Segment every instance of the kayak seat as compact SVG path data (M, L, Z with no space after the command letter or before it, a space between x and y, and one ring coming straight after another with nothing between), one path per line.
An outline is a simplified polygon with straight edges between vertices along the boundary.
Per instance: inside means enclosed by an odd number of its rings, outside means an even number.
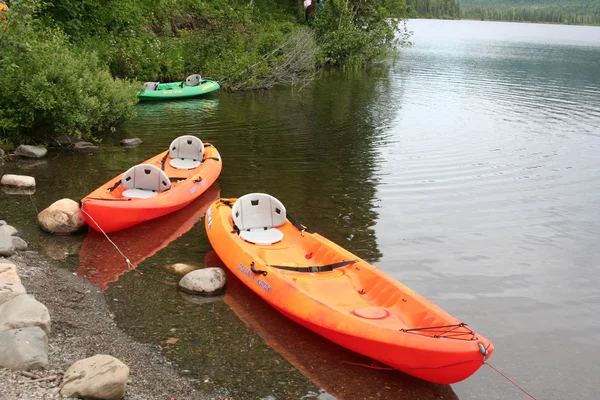
M263 193L252 193L240 197L234 204L232 208L232 218L235 225L239 230L239 236L247 242L259 245L270 245L278 242L282 240L284 235L277 227L283 225L286 221L286 210L282 203L274 197Z
M171 159L169 163L171 166L177 169L192 169L197 167L202 163L204 152L204 145L200 139L191 135L185 135L177 138L171 143L169 150L169 156Z
M164 172L159 168L150 164L139 164L126 171L121 180L123 188L127 189L121 194L125 197L132 198L148 198L154 196L159 193L169 189L172 186L170 180Z
M160 82L145 82L144 85L144 91L156 91Z
M195 74L188 76L186 79L186 86L190 87L197 86L201 83L202 79L200 74Z

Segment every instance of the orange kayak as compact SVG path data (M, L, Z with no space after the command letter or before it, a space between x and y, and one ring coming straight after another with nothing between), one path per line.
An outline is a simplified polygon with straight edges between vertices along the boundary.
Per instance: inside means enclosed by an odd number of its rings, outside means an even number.
M320 235L307 229L288 215L283 204L273 197L265 194L253 193L237 199L219 199L206 211L205 226L210 243L224 264L248 287L284 315L335 343L413 376L435 383L450 384L466 379L478 370L493 352L494 347L488 340L454 317L410 289L363 260Z
M169 149L137 165L103 185L81 200L81 209L84 217L89 226L98 231L113 232L168 214L185 207L207 190L217 180L222 168L222 161L217 149L209 144L203 144L197 137L187 135L175 139Z

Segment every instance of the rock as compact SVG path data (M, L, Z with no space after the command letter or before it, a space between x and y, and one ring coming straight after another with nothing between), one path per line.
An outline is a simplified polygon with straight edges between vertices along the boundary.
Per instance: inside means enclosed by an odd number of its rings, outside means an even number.
M120 144L123 146L137 146L143 143L141 139L137 138L125 138L120 141Z
M76 232L87 226L79 207L78 203L70 199L62 199L55 202L38 214L37 218L40 225L43 230L50 233L67 234Z
M52 142L51 143L53 147L64 148L72 146L75 143L79 141L83 141L80 139L75 139L63 134L53 138Z
M100 149L99 147L94 145L91 143L83 141L74 144L73 149L81 153L90 153L99 151Z
M4 263L0 263L0 305L5 303L13 298L21 295L26 294L26 290L22 284L20 278L17 273L16 267L14 264Z
M5 257L3 256L8 257L12 256L15 252L14 246L13 243L13 237L4 233L0 232L0 256ZM0 229L5 227L3 225Z
M48 369L48 341L46 332L38 327L27 327L29 328L14 329L0 332L0 366L10 369L15 370L25 371L37 369Z
M36 184L35 182L35 178L33 177L22 175L4 174L0 181L0 185L7 186L22 188L35 188Z
M19 145L15 151L15 155L22 157L31 158L40 158L44 157L47 153L47 149L37 146L23 145Z
M0 220L0 226L6 225L7 224L6 221L2 220Z
M5 153L3 149L1 147L0 150L0 161L2 161L8 158Z
M13 237L12 240L12 242L14 250L21 251L23 251L27 249L28 247L28 245L26 241L18 237Z
M220 268L205 268L190 272L181 279L177 287L184 292L190 294L206 295L206 296L219 294L223 292L226 282L226 278L225 271Z
M191 264L181 263L177 263L175 264L171 264L164 267L166 271L173 273L173 274L183 276L187 274L192 271L199 269L201 267Z
M23 294L11 299L0 305L0 332L6 330L37 326L44 330L46 333L50 333L50 318L48 310L45 305L39 302L31 295Z
M95 356L78 361L69 367L65 373L60 388L60 393L62 397L102 400L120 400L124 395L129 372L129 367L114 357L107 355L95 355Z
M18 232L18 230L12 226L7 224L0 226L0 235L4 234L9 236L13 236L17 234Z

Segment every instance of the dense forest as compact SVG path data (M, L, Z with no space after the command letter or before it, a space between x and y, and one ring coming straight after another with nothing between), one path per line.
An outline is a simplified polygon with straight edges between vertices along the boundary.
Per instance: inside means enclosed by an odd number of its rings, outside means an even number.
M407 37L400 20L408 16L405 0L325 0L324 6L315 8L309 17L305 12L301 0L54 0L7 0L9 10L0 11L0 130L0 143L45 142L51 135L62 134L91 138L115 126L134 114L138 91L144 81L178 81L193 73L218 81L224 90L264 89L277 85L292 85L310 81L319 68L334 66L358 68L385 57L399 47Z
M410 17L425 18L450 19L458 19L460 14L459 5L456 0L406 0Z
M492 20L501 21L519 21L570 24L600 25L600 0L460 0L460 15L462 19Z

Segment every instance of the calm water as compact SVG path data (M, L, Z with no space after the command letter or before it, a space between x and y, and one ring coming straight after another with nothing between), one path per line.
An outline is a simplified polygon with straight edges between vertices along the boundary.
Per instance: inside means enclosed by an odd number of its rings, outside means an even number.
M487 336L497 348L491 362L541 399L600 399L598 330L600 326L600 211L600 28L483 22L415 20L408 23L415 43L396 64L358 73L326 73L312 85L300 91L282 90L241 94L219 93L210 99L139 105L137 118L103 143L103 152L93 155L50 154L45 160L0 165L0 172L34 175L39 185L34 197L0 195L0 217L19 227L33 247L104 288L119 326L142 341L161 346L170 360L208 389L236 399L400 399L523 399L528 398L486 366L465 382L450 387L427 384L396 372L380 371L351 364L370 362L329 344L275 313L232 277L225 297L209 303L194 304L169 285L177 280L162 268L174 262L220 265L203 231L202 211L213 198L257 191L269 192L281 200L294 216L382 269ZM218 147L225 165L217 186L193 205L169 217L113 236L139 268L128 272L121 257L97 234L58 238L40 234L35 223L36 211L65 196L77 200L125 169L163 150L176 135L194 134ZM133 149L122 149L117 142L124 137L140 137L145 144ZM179 338L176 345L165 345L167 338Z

